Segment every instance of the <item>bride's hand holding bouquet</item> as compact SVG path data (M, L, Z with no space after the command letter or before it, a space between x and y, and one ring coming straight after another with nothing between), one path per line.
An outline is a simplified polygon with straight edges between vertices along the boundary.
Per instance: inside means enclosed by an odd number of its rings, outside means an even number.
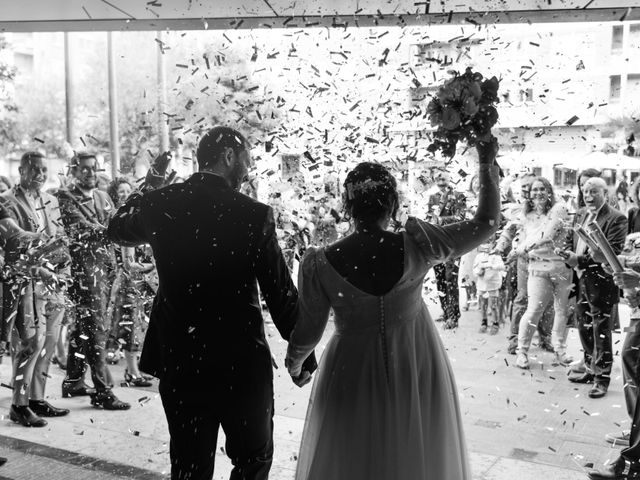
M469 146L476 146L482 163L490 157L492 162L497 152L497 143L491 133L491 128L497 123L498 113L495 105L499 102L498 95L499 81L495 76L486 80L479 72L473 72L471 68L467 68L464 74L454 73L454 77L446 81L438 90L437 94L430 102L427 108L427 114L432 126L436 128L433 137L433 141L427 150L431 152L441 151L445 157L451 158L455 155L457 142L466 141Z

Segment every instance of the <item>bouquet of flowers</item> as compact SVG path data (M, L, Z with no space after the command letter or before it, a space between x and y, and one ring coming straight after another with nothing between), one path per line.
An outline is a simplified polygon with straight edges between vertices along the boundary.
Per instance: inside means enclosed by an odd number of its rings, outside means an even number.
M499 102L498 95L499 81L495 76L490 79L483 79L483 75L477 72L473 72L471 68L467 68L464 74L454 72L454 77L446 81L438 90L437 94L430 102L427 108L427 114L432 126L437 128L435 132L433 141L427 149L431 152L442 151L443 156L451 158L455 155L457 141L466 140L471 147L480 139L485 137L498 120L498 113L494 105Z

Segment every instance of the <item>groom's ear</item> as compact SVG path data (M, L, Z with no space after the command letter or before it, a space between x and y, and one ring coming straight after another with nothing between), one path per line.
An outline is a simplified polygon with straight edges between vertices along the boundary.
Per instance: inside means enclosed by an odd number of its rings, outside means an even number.
M234 160L234 153L232 148L228 147L226 147L222 153L222 157L221 159L225 166L226 167L230 167L232 164Z

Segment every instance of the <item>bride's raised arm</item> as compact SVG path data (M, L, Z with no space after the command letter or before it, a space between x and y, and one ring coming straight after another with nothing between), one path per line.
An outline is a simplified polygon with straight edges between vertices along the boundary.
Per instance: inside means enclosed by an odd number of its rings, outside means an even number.
M469 220L454 223L444 226L439 226L411 217L406 224L406 230L418 245L430 264L443 262L450 258L455 258L461 256L476 247L484 241L499 228L500 216L499 168L495 161L498 148L497 139L491 136L489 141L476 143L479 160L479 198L478 207L474 216Z

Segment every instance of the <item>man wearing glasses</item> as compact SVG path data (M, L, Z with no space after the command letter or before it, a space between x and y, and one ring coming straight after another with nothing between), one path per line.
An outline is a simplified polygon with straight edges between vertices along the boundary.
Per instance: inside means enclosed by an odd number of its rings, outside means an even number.
M69 337L69 348L66 379L62 383L62 393L64 397L90 395L93 406L110 410L125 410L130 408L130 404L120 401L112 392L107 377L107 369L105 360L109 323L106 315L111 272L115 269L115 258L112 246L106 236L106 228L115 208L108 195L97 188L98 163L95 155L87 152L77 152L71 160L71 170L73 181L68 190L60 189L58 193L63 223L70 242L71 265L73 282L69 292L75 307L75 323ZM90 367L94 389L90 389L83 381L87 363Z

